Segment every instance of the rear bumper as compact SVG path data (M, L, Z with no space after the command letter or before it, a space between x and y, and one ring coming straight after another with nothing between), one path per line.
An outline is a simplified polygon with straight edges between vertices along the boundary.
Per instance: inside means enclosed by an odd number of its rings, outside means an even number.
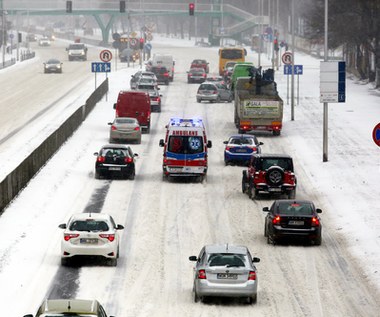
M259 193L276 194L276 193L281 194L285 194L289 193L294 190L295 190L296 186L295 185L285 184L284 184L280 186L269 186L268 184L258 183L260 184L255 184L255 189L259 191Z
M309 229L284 228L280 226L273 226L273 230L272 235L276 238L294 237L305 238L314 239L320 236L321 234L321 227L313 227Z
M207 167L201 166L169 166L163 165L163 171L164 175L168 176L183 177L191 177L202 176L206 174L207 172Z
M212 283L206 280L197 280L195 286L196 291L199 296L211 296L234 297L249 297L257 295L257 281L247 281L243 283L235 284L228 284Z

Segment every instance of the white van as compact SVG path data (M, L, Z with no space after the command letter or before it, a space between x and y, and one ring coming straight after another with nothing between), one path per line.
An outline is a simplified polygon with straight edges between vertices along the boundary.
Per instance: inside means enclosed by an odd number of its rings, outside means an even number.
M154 54L152 60L152 66L158 66L160 67L165 66L169 73L169 80L172 81L173 81L174 75L174 68L175 62L173 58L174 57L170 55Z

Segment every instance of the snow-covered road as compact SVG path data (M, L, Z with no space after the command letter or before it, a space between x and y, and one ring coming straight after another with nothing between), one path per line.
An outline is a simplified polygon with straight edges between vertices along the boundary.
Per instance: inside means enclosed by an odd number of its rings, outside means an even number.
M30 183L0 217L0 290L3 316L21 316L36 309L43 298L53 296L63 289L73 293L62 295L98 299L110 314L119 317L142 316L318 316L378 316L380 288L380 230L378 181L380 172L377 148L371 140L371 130L380 119L379 97L370 88L350 80L347 84L347 103L331 104L329 116L329 162L322 163L322 106L319 102L319 61L302 54L296 55L296 63L304 65L304 74L300 81L300 102L295 109L295 121L290 121L290 107L286 105L282 136L276 137L263 133L257 135L266 153L287 153L294 158L299 187L297 193L298 198L311 199L322 209L323 241L320 247L300 245L268 245L263 235L264 217L262 207L271 205L272 200L263 198L254 202L241 193L241 167L223 165L223 141L235 132L232 103L196 104L195 95L198 85L186 83L186 72L193 58L204 58L210 61L211 72L217 72L217 48L193 48L188 42L162 39L153 44L155 51L170 53L177 59L175 81L167 87L161 86L163 97L162 113L153 113L151 133L143 135L142 144L131 146L139 154L135 181L94 179L94 152L108 141L108 124L114 116L113 104L120 89L129 89L129 76L138 69L127 69L125 65L118 64L118 71L110 74L110 91L106 100L101 101L82 126ZM233 300L216 300L205 304L192 302L192 265L187 256L197 255L203 244L227 242L247 245L253 254L262 260L257 264L259 277L258 303L252 306ZM67 220L72 213L81 212L93 208L112 214L117 222L123 224L121 257L116 268L89 264L68 269L60 267L60 240L62 232L57 225ZM162 150L157 144L164 135L164 126L172 116L201 116L205 120L209 138L214 142L209 154L209 173L204 183L163 182L161 170ZM286 78L280 70L276 75L279 90L286 104ZM11 148L2 148L2 154L29 142L15 136ZM41 103L40 97L30 96L30 104ZM257 56L249 51L249 59L255 61ZM69 280L61 280L57 276L67 276ZM57 100L63 94L57 91ZM12 76L8 69L5 75Z

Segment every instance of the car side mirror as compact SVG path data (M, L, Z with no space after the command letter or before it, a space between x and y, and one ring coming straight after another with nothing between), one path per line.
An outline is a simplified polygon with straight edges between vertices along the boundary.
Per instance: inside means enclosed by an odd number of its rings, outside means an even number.
M319 208L317 208L316 211L318 213L322 213L322 210Z
M259 145L264 145L264 143L263 142L259 142Z
M260 258L256 257L253 257L252 261L253 263L257 263L260 262Z
M134 157L138 157L139 155L136 153L134 153Z
M27 315L22 316L24 317L33 317L33 315L31 314L27 314Z
M124 226L119 224L116 226L116 230L120 230L124 229Z
M159 140L159 145L160 147L164 147L164 140L162 139Z
M95 156L98 156L99 154L100 153L96 152L92 154Z
M106 123L109 125L110 125L114 124L111 122Z
M228 144L228 141L223 141L223 144Z
M197 257L195 256L190 256L189 259L191 261L197 261Z
M58 227L62 229L66 229L67 227L67 226L64 222L62 225L61 223Z
M262 211L263 210L265 212L269 212L269 207L263 207Z
M210 139L207 143L207 148L211 148L212 146L212 142Z

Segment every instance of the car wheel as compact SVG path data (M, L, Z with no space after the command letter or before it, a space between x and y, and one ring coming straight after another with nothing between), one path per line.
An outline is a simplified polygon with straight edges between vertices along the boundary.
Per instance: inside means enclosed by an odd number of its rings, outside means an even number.
M247 193L247 181L248 183L247 171L243 171L242 182L242 193L245 193L243 194Z
M248 190L247 188L248 194L248 196L251 200L252 198L252 194L253 188L252 183L249 179L248 182Z
M135 170L134 167L131 173L128 178L130 180L134 180L135 178Z
M137 144L141 144L141 136L136 142Z
M278 186L283 184L284 176L284 170L281 168L277 166L271 166L268 170L265 176L267 181L269 185L274 186Z
M288 199L295 199L296 195L296 189L293 190L288 193Z
M321 231L317 238L313 241L314 245L320 246L322 243L322 236Z
M233 100L233 96L231 94L228 100L228 102L232 102Z
M70 264L70 259L68 258L61 258L61 265L64 266L69 266Z
M100 179L100 173L97 171L95 171L95 179Z
M115 267L117 266L117 258L113 258L109 259L109 265Z
M195 303L199 302L200 300L200 298L197 293L194 287L193 292L193 298Z
M216 103L220 103L221 101L220 95L218 95L215 101Z
M201 101L201 99L199 98L197 98L197 102L200 103Z
M119 247L118 245L117 252L117 257L118 259L120 255L119 251Z
M253 200L258 198L258 190L253 187L251 189L251 197L249 197Z
M272 132L274 136L279 136L281 133L281 131L277 130L278 131L274 131Z
M257 301L257 293L256 295L249 297L248 298L247 303L251 305L256 303Z
M268 237L267 221L267 218L265 219L264 232L264 237Z

